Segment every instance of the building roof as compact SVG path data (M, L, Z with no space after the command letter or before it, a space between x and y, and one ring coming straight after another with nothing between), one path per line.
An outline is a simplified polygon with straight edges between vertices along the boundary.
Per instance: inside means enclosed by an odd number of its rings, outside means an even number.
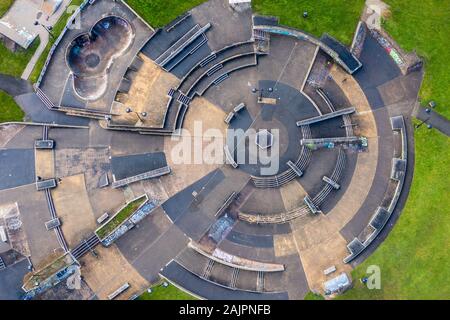
M41 6L41 1L37 0L16 0L6 13L0 20L0 33L13 41L22 47L27 49L37 36L37 30L34 24Z

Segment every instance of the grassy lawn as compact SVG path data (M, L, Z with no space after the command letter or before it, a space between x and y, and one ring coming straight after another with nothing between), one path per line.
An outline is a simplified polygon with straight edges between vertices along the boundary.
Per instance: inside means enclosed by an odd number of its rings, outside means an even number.
M167 287L163 287L162 282L152 287L151 286L152 291L151 293L145 292L140 296L139 295L138 300L197 300L196 298L181 290L171 284Z
M415 133L416 153L416 159L413 183L406 206L393 230L377 250L362 264L353 271L353 276L355 287L339 298L344 299L448 299L450 295L450 286L448 280L450 276L450 256L449 252L450 244L450 217L449 213L450 201L448 194L450 183L450 176L448 171L450 167L450 138L440 133L436 130L429 130L422 127ZM378 265L381 270L381 290L369 290L357 280L365 274L365 270L370 265Z
M16 77L20 77L23 71L39 45L39 38L37 38L31 45L27 50L20 49L16 52L12 52L4 46L5 45L0 41L0 73L5 74L11 75Z
M55 38L50 37L47 45L45 49L36 64L30 76L29 80L34 83L36 82L45 63L50 50L55 40L61 33L66 25L67 21L72 15L74 10L73 9L70 13L64 12L56 24L53 26L52 33ZM82 0L72 0L71 6L75 5L78 6L84 1Z
M305 297L304 300L313 300L313 301L317 300L321 301L319 300L325 300L325 299L322 295L311 292L308 292Z
M252 0L253 10L260 14L278 16L280 19L280 23L286 25L306 31L314 35L319 37L326 32L339 40L345 44L350 45L353 38L353 34L355 30L364 6L364 0L317 0L313 1L309 0L286 0L282 1L264 0ZM302 16L305 10L310 14L306 20Z
M14 1L15 0L0 0L0 17L2 17L7 11Z
M16 103L11 96L10 96L6 93L0 90L0 123L7 122L18 121L22 121L24 116L24 113Z
M204 0L150 0L125 0L141 17L149 23L152 27L157 28L164 26L170 22L178 16L184 13L194 7L206 1Z
M425 58L425 76L420 94L422 101L426 103L430 100L435 100L439 106L435 109L450 120L450 51L448 46L450 30L450 1L426 0L417 1L403 0L385 0L391 7L391 17L384 22L384 27L396 40L405 50L416 50L419 55Z
M106 236L111 232L134 213L139 207L142 204L146 201L146 198L143 196L129 203L121 210L108 222L96 231L97 235L102 239Z

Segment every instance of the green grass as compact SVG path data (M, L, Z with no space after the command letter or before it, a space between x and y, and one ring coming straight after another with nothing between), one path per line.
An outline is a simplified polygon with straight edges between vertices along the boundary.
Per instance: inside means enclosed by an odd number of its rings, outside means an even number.
M304 300L314 300L312 301L316 300L318 301L321 300L325 300L325 299L322 295L311 292L308 292L305 297Z
M4 46L3 42L0 42L0 73L10 75L17 77L20 77L23 71L39 45L39 39L36 39L27 50L20 49L16 52L12 52Z
M435 130L429 130L422 126L415 134L416 154L414 178L407 203L399 219L388 237L374 253L363 263L352 272L355 287L338 299L448 299L450 295L450 286L448 280L450 276L450 256L449 252L450 244L450 216L449 212L450 204L450 199L448 195L450 184L450 138ZM369 290L357 280L365 275L366 268L370 265L378 265L381 270L381 290Z
M11 96L4 92L0 90L0 123L6 122L21 121L22 121L24 117L24 113L16 103Z
M153 27L156 28L163 27L174 19L178 16L184 13L194 7L206 1L204 0L150 0L152 1L144 0L125 0L139 15Z
M45 49L38 60L30 76L29 80L34 83L36 82L44 65L45 65L46 60L51 48L55 41L61 33L66 25L67 24L67 20L71 17L74 12L73 9L70 13L64 12L58 21L53 27L52 32L54 39L51 37L49 37L49 41ZM79 6L84 0L72 0L69 6Z
M9 8L12 4L15 1L13 0L0 0L0 17L1 17L7 12Z
M196 298L181 290L171 284L167 287L163 287L161 283L151 287L152 291L151 293L145 292L137 298L139 300L197 300Z
M146 198L143 196L129 203L122 209L108 222L96 231L97 235L102 239L110 233L124 221L132 215L139 207L142 204L146 201Z
M384 22L384 27L395 39L403 49L408 51L414 50L425 59L425 75L422 87L420 93L421 100L426 103L430 100L435 100L438 106L436 110L450 120L450 55L449 44L450 24L450 1L428 0L413 1L409 0L386 0L385 2L390 5L391 17Z
M354 32L364 5L364 0L349 0L345 1L341 0L285 0L281 1L265 0L252 0L253 9L259 14L278 16L280 19L280 23L286 25L306 31L318 37L326 32L339 40L345 44L350 45L352 41ZM302 17L304 11L308 11L309 15L306 19Z

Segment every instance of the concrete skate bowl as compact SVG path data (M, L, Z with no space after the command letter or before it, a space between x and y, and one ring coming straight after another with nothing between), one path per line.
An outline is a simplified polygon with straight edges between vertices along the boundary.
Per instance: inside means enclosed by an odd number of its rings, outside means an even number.
M66 57L66 61L73 74L73 82L74 90L80 98L87 100L95 100L101 97L105 92L108 86L108 71L115 59L121 56L130 48L134 38L134 32L129 22L122 18L115 16L108 16L98 21L92 28L90 32L82 34L75 38L67 48Z

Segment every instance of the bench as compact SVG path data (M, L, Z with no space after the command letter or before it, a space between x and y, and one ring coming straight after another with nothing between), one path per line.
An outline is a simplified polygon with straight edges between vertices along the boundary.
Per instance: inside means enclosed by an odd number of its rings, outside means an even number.
M304 202L308 207L313 214L317 214L322 212L321 211L313 202L311 198L308 195L304 197Z
M297 176L301 177L303 174L303 173L293 162L289 160L287 163L287 164L297 175Z
M355 237L347 246L348 249L351 254L345 258L344 257L344 262L347 263L352 260L362 252L365 248L365 247L361 241L357 238Z
M197 24L181 37L170 47L155 60L156 63L163 68L183 50L188 46L211 27L211 23L209 23L202 27Z
M125 283L125 284L120 287L115 291L109 295L108 294L108 299L111 300L112 300L129 288L130 286L128 282Z
M222 214L231 204L236 198L238 194L237 193L233 191L230 195L224 202L222 205L217 211L215 215L216 217Z
M340 189L340 185L339 184L328 177L327 176L323 176L322 180L330 185L336 190Z
M46 222L45 221L45 226L47 230L48 231L49 231L56 228L61 226L61 222L60 222L59 218L55 218Z
M371 226L375 229L377 230L381 230L384 226L388 220L390 216L390 214L386 209L382 207L378 207L378 208L376 212L370 221L369 224Z
M100 216L97 220L97 223L100 224L101 224L106 221L109 217L109 214L110 213L106 212Z
M303 120L297 122L297 126L309 125L331 119L336 117L350 114L355 112L357 110L353 107L342 109L332 112L322 115Z
M49 179L40 181L36 181L36 187L37 191L42 191L48 189L54 188L57 186L56 179L52 178L54 179Z
M235 107L234 107L233 111L236 113L237 113L241 110L245 108L247 106L243 103L240 103L240 104Z
M225 146L224 148L226 159L228 164L232 165L233 168L237 168L238 166L238 165L234 159L234 158L231 153L228 147L229 146Z
M235 114L232 110L231 113L230 111L226 117L225 117L224 121L226 124L230 124L231 121L235 115Z
M53 149L54 147L54 140L45 139L43 140L36 140L35 143L35 149Z
M0 240L3 242L7 242L7 237L6 232L4 226L0 226Z
M391 175L391 179L399 181L405 176L407 164L406 160L397 158L393 158L392 161Z

